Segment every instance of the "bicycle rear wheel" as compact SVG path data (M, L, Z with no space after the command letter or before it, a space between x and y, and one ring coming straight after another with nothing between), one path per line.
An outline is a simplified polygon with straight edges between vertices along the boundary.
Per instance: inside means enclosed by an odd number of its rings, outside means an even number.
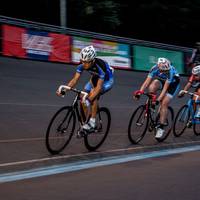
M173 109L171 109L173 108L169 106L168 108L168 112L167 117L164 128L164 133L162 137L161 138L157 138L155 139L159 142L164 142L162 141L166 140L170 133L173 127L174 113ZM158 114L157 121L157 125L160 118L160 114ZM155 130L155 135L156 133L156 128Z
M107 108L103 107L100 107L97 113L96 119L96 123L97 127L96 127L94 132L88 134L84 137L84 141L86 148L90 151L94 151L100 147L102 145L106 138L109 132L111 121L111 117L110 112Z
M136 144L141 141L146 133L148 125L149 119L149 115L146 111L145 105L141 105L134 111L130 119L128 127L128 137L130 141L134 144Z
M190 113L189 106L187 105L183 105L179 110L175 118L175 121L173 127L173 132L174 136L178 137L182 135L187 127L187 125L189 121L190 117Z
M63 107L57 111L51 120L48 126L46 133L46 146L48 151L52 154L57 154L61 152L67 145L70 141L72 137L73 133L75 129L75 125L76 119L75 114L72 108L67 106L65 107Z

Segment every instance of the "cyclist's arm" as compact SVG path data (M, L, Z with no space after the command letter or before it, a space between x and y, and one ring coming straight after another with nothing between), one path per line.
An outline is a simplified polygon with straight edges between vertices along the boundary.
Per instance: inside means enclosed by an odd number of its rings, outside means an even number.
M93 101L95 98L101 91L104 81L105 80L99 79L98 78L97 86L96 86L91 94L88 99L91 101Z
M150 85L152 78L148 76L142 85L140 89L142 91L143 91Z
M187 91L188 91L192 84L193 83L189 82L185 85L184 90Z
M160 94L157 100L159 101L163 101L162 100L167 92L168 88L169 88L170 82L166 81L165 82L165 83L161 93Z
M188 83L185 85L184 90L187 91L188 91L192 84L195 78L193 74L189 77Z
M72 87L74 87L77 83L81 75L80 73L76 72L74 76L71 80L67 85L67 86Z

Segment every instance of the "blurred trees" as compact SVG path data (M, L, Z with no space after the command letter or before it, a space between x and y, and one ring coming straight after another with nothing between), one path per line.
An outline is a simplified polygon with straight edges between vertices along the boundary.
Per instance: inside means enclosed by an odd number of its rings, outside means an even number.
M81 0L68 0L69 4L69 22L71 27L104 33L111 34L140 39L181 45L187 45L192 46L195 41L199 39L200 33L198 26L200 23L200 0L175 0L171 1L161 0L153 0L149 1L143 0L138 1L132 0L133 1L123 0Z
M114 30L118 29L117 28L121 23L119 16L120 9L120 5L119 3L112 0L68 0L68 16L69 26L76 28L81 28L81 29L93 31L97 32L110 33Z
M131 0L133 1L125 0L67 0L67 27L74 28L114 35L158 42L174 44L186 46L193 46L196 40L200 41L200 31L198 27L200 23L200 0L175 0L171 1L161 0L153 0L149 1L143 0ZM8 0L1 0L0 15L2 15L52 24L56 25L60 25L59 8L59 0L22 0L18 1Z

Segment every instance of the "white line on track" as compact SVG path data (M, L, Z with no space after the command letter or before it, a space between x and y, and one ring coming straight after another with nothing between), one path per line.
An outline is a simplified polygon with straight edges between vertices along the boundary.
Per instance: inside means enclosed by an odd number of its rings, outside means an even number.
M72 163L62 164L57 165L38 168L33 169L24 171L18 171L9 173L1 174L0 175L0 183L13 182L13 181L29 179L38 177L42 177L46 176L72 172L99 167L112 165L116 164L120 164L132 161L135 161L147 159L160 157L173 155L177 154L190 152L195 151L199 151L200 149L200 145L196 145L196 146L177 148L165 150L160 150L148 152L138 153L134 153L126 155L122 155L106 157L97 158L89 160L83 161L77 161Z
M40 163L42 162L55 160L61 160L67 158L79 158L82 156L86 156L102 154L102 155L104 154L126 152L136 150L144 149L145 150L150 149L154 147L159 148L159 147L166 148L171 146L171 144L164 144L162 145L156 145L137 147L125 148L109 150L105 151L97 152L92 152L79 154L63 155L56 156L52 157L47 157L38 159L34 159L28 160L20 161L5 163L0 164L0 167L5 167L21 165L26 164ZM184 145L188 144L193 145L199 144L199 142L197 141L191 141L193 142L176 143L176 146L180 145Z

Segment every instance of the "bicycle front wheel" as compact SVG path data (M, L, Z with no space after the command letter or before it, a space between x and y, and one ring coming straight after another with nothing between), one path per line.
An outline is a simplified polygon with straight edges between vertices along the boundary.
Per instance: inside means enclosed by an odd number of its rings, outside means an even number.
M200 135L200 122L196 123L198 122L194 123L193 128L194 134L198 136Z
M51 120L48 126L46 133L46 146L48 151L52 154L57 154L61 152L67 145L70 141L72 137L73 133L75 129L75 120L76 120L74 111L73 111L72 107L71 107L65 106L67 107L63 107L57 111Z
M97 113L96 119L96 123L97 127L96 127L94 132L88 134L84 137L84 141L86 148L90 151L94 151L102 145L106 138L109 132L111 122L111 118L110 111L106 108L104 107L100 107Z
M190 113L189 106L187 105L185 105L181 107L178 112L175 118L175 121L173 127L173 132L174 136L178 137L182 135L187 127L188 122L189 122L190 117Z
M140 142L143 138L146 133L148 125L149 119L149 115L146 111L145 105L141 105L135 110L130 119L128 127L128 137L130 141L134 144L136 144Z

